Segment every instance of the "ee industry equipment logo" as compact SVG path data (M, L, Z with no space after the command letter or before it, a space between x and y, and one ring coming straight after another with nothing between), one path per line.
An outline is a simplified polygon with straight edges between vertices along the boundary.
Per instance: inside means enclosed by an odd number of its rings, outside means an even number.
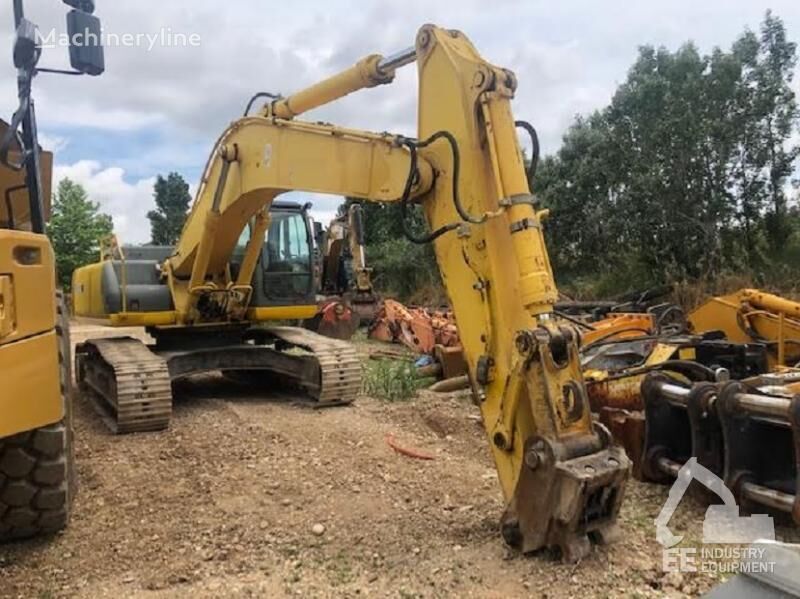
M762 514L741 516L733 494L719 477L703 466L693 457L681 467L676 480L669 492L668 498L655 521L657 541L663 546L662 565L664 571L694 572L773 573L776 564L769 559L767 547L775 542L775 530L773 517ZM720 497L722 504L708 506L703 523L702 547L678 547L684 537L674 535L668 527L668 523L694 479Z

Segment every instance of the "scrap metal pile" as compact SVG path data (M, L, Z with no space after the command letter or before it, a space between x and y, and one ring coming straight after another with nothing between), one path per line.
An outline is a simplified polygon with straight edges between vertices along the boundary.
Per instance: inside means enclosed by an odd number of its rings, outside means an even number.
M394 300L387 299L383 301L369 330L369 338L381 341L401 343L413 351L422 354L432 354L435 346L454 347L460 343L452 312L448 310L435 310L419 307L407 307Z
M465 376L467 369L452 311L448 310L435 310L418 307L407 307L394 300L387 299L382 302L376 316L369 329L369 338L376 340L404 345L417 354L422 354L430 357L430 361L424 361L426 368L419 371L422 376L435 375L447 380Z
M612 302L563 302L557 305L557 314L581 332L581 362L589 400L596 417L606 425L634 463L634 476L643 481L672 485L682 465L693 458L724 480L743 510L765 512L800 525L798 462L800 458L800 303L750 288L710 299L687 314L671 303L657 303L670 289L658 289ZM451 312L408 307L387 299L369 332L372 339L401 343L416 352L431 355L440 363L460 355L460 345ZM440 369L445 377L463 374L451 368Z

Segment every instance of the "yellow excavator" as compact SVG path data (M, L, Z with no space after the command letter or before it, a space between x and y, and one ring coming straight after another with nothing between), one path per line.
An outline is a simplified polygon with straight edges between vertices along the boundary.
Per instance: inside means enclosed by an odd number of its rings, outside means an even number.
M353 307L362 319L371 320L375 316L377 298L374 291L372 280L372 269L367 266L365 247L364 215L360 204L353 203L346 207L346 212L332 220L324 232L317 236L322 266L320 289L323 295L343 297Z
M344 213L336 216L323 231L320 223L314 222L316 252L318 256L319 284L319 312L313 319L306 321L305 326L310 329L326 336L346 340L351 339L360 326L372 322L378 310L378 299L372 283L372 269L366 265L363 210L360 204L352 203L344 206Z
M24 17L23 0L14 0L13 7L16 35L13 53L18 82L19 106L10 123L0 122L0 310L0 500L0 542L59 531L67 524L74 488L70 391L71 385L71 365L68 321L61 292L57 291L54 252L45 232L50 206L52 154L40 149L31 89L34 76L52 70L37 67L42 50L36 25ZM70 47L72 74L99 75L104 70L102 47L90 43ZM93 2L74 0L66 3L74 8L68 14L69 40L76 40L73 33L100 32L100 22L92 14Z
M625 452L613 445L606 429L592 420L578 355L578 333L552 315L558 294L543 237L542 215L532 194L517 134L519 126L535 135L529 123L515 122L510 105L518 83L513 72L486 62L461 32L427 25L419 30L415 46L391 56L369 55L347 70L287 97L272 96L259 112L236 121L221 134L209 158L193 207L173 254L141 276L151 277L141 284L118 264L95 264L74 273L74 302L77 315L104 319L113 326L145 326L156 343L150 346L129 338L89 340L77 348L77 377L83 388L100 398L117 430L143 430L165 426L170 402L170 379L201 369L250 369L290 377L329 399L349 399L358 380L340 372L329 389L328 368L350 363L352 347L344 341L325 346L314 334L289 327L258 327L260 323L316 310L316 306L260 306L252 284L268 227L270 205L282 193L301 190L400 204L404 217L417 204L423 209L430 232L416 231L404 220L405 235L416 243L433 242L440 271L457 321L475 401L479 404L507 506L501 521L504 540L525 552L557 546L569 562L586 554L594 541L607 541L615 525L630 468ZM355 130L296 118L358 90L392 82L396 69L416 61L419 76L418 137ZM244 231L250 233L241 258L233 268L232 260ZM289 238L274 246L292 249Z
M729 294L710 298L692 310L688 316L688 323L691 331L698 332L717 330L722 331L728 340L738 343L764 344L767 349L768 368L772 371L788 366L794 366L800 364L800 303L792 300L756 289L745 288Z

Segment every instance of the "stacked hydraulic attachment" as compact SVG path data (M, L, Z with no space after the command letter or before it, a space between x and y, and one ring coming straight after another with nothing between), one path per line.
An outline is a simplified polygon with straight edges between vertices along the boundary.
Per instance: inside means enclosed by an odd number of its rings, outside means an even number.
M578 357L578 335L571 325L558 323L552 310L558 295L543 237L542 212L532 194L517 133L519 127L535 138L533 127L512 117L511 104L518 82L512 72L486 62L462 33L427 25L420 29L415 46L390 57L370 55L349 69L287 97L275 97L257 113L236 121L222 134L210 158L193 207L173 255L162 262L148 308L146 289L121 308L103 309L99 284L87 276L74 285L92 296L75 300L85 313L108 317L113 324L146 325L156 334L211 339L228 327L247 327L238 351L257 352L264 346L248 332L260 322L290 317L288 308L254 308L252 282L268 226L270 203L283 192L298 190L325 193L371 201L401 203L405 236L418 243L432 242L458 327L474 395L480 407L507 504L502 526L505 539L524 551L560 546L566 560L578 559L590 549L590 538L604 540L614 528L630 467L623 450L612 445L607 429L593 421ZM391 83L397 68L416 62L419 76L418 129L417 138L349 129L295 118L361 89ZM250 236L238 269L229 268L233 251L249 222ZM407 216L417 206L422 207L430 233L413 229ZM275 246L291 269L291 239ZM230 347L218 349L227 357Z
M594 340L582 346L582 358L592 407L626 449L634 464L633 474L641 480L672 484L681 467L691 458L724 480L740 506L753 512L768 512L800 525L800 504L798 500L798 462L800 458L800 372L797 368L800 355L800 303L757 290L745 289L725 296L710 298L687 315L685 330L663 330L646 320L652 313L608 314L605 319L591 324Z
M798 493L798 463L800 449L800 371L782 374L771 374L746 380L716 383L704 382L686 386L663 374L649 374L642 387L647 425L642 463L643 479L671 484L683 464L692 457L722 479L735 496L739 506L751 512L769 512L781 517L785 521L800 525L800 501Z

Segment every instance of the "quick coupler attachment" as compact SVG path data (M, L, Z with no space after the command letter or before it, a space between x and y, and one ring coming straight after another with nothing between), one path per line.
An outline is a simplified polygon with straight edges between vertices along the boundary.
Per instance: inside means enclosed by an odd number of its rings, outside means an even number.
M726 454L724 482L733 492L740 507L751 512L768 512L796 525L800 525L800 504L798 500L798 461L800 457L800 396L790 392L782 393L780 388L773 387L766 393L741 382L732 381L722 386L717 399L717 407L725 440Z
M692 457L696 457L700 464L715 474L721 477L724 461L724 445L720 423L716 413L715 401L718 390L717 384L706 382L698 383L688 386L662 373L654 373L647 376L641 385L642 397L645 409L645 441L642 458L642 480L672 484L680 468Z
M651 374L645 379L642 389L646 418L645 446L642 458L642 472L645 480L670 484L675 480L681 467L692 457L721 479L733 494L740 508L747 512L772 514L787 522L800 524L800 504L798 500L798 461L800 457L800 397L787 387L775 383L780 377L769 376L742 382L699 383L689 386L662 374ZM714 500L705 489L702 493L709 500Z
M591 551L591 541L602 543L612 540L630 469L630 462L622 448L611 444L610 434L601 424L595 424L595 434L582 434L555 440L539 437L530 437L525 444L525 456L514 495L502 519L502 533L508 544L526 553L549 547L559 548L563 561L575 563Z

